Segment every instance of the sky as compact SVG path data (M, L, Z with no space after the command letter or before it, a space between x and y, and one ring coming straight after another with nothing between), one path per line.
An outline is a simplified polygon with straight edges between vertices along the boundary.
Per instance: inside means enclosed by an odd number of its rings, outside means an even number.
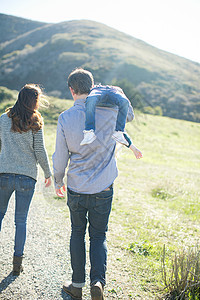
M0 0L0 13L21 17L28 19L50 23L57 23L72 20L86 19L100 22L144 41L158 48L200 63L200 0L103 0L99 1L85 0Z

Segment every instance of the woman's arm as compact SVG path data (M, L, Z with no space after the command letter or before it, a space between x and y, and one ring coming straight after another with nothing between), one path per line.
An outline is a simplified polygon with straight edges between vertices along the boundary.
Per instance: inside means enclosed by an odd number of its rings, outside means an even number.
M35 154L37 161L40 165L44 172L45 178L49 178L52 174L51 173L49 161L47 153L45 147L43 129L40 129L39 131L33 134L34 139L34 143L33 147L34 147Z

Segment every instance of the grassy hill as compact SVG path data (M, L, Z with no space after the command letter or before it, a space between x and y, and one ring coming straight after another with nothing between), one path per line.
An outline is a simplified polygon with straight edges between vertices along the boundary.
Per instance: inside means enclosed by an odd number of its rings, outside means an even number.
M0 24L1 32L0 39L0 43L3 43L11 40L16 38L20 35L25 34L25 33L33 30L40 26L44 25L44 23L35 21L33 21L21 18L18 18L3 14L0 14Z
M63 98L70 97L66 84L66 79L71 70L80 66L88 69L93 72L96 83L110 84L115 80L119 81L124 80L129 83L142 94L145 111L154 113L154 107L160 107L159 112L166 116L200 122L200 90L199 86L200 70L200 64L188 60L158 49L142 41L100 23L85 20L69 21L56 24L50 24L40 23L0 14L0 22L2 30L6 32L7 40L3 38L0 45L0 85L13 89L18 89L28 82L33 82L42 84L47 92L52 95ZM14 24L10 28L8 24ZM19 29L14 31L14 27Z
M124 146L117 153L119 175L115 183L115 191L108 235L108 246L114 250L109 255L109 262L108 266L109 278L107 289L110 295L109 299L156 299L165 293L161 269L162 249L165 244L166 250L167 269L171 269L171 257L179 251L199 244L200 234L200 143L199 135L200 124L192 122L145 114L136 113L136 119L127 125L127 129L135 144L143 151L144 159L137 161L132 152ZM50 161L55 148L56 124L59 113L73 105L73 101L54 98L49 98L51 107L42 111L45 121L45 139ZM0 92L0 115L8 105L14 104L16 93L1 87ZM60 201L52 191L49 201ZM120 277L121 269L126 270L126 278Z

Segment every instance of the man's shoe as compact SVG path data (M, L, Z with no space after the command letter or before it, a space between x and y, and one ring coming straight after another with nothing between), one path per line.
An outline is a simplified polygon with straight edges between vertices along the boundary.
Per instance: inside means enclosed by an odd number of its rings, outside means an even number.
M72 283L65 283L67 284L63 285L63 291L69 295L74 299L76 299L81 300L82 298L82 288L77 288L72 285Z
M125 137L123 132L121 131L115 131L112 136L113 139L118 142L126 146L130 145L129 144Z
M89 144L93 142L96 138L96 136L94 132L94 130L85 130L83 131L84 135L84 138L80 144L81 145Z
M92 300L103 300L104 298L103 291L103 287L101 283L102 282L97 281L99 282L97 282L91 286L91 296Z

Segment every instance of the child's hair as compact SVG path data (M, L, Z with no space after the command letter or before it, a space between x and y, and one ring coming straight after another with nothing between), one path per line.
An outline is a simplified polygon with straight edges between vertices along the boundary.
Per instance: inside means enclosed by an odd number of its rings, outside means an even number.
M7 108L6 111L8 115L12 120L12 125L11 130L14 132L20 132L18 133L26 132L31 129L34 132L36 132L42 128L43 124L43 119L41 115L37 110L39 108L40 100L42 96L42 91L40 87L38 85L34 84L26 84L20 91L18 95L18 98L16 102L13 107Z
M71 72L68 78L68 87L71 87L77 95L85 94L89 94L92 87L93 87L94 83L94 79L92 73L88 71L81 68L78 68Z

